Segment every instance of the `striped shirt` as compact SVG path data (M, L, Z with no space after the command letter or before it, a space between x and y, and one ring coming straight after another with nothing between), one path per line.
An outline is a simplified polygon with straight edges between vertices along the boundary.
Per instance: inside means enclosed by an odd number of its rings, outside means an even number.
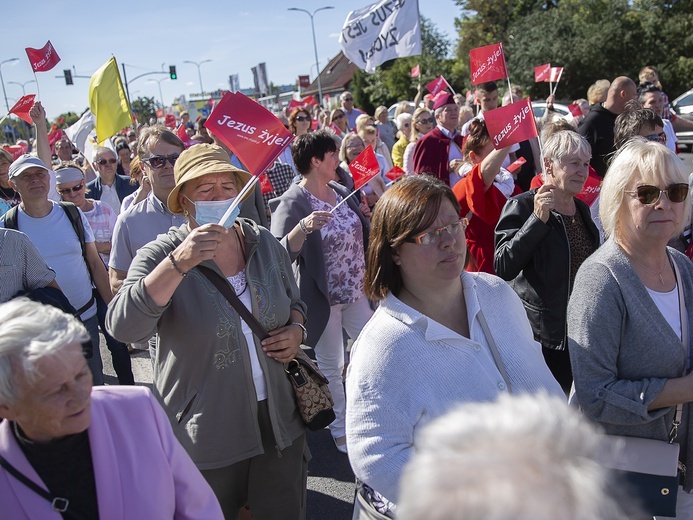
M55 279L55 273L47 264L31 241L23 232L7 229L0 229L0 302L7 302L21 290L31 290L45 286Z

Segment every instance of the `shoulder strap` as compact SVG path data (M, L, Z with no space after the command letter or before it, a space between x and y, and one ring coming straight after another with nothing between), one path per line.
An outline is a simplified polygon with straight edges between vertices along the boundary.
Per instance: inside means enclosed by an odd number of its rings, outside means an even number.
M81 216L77 207L73 203L61 201L56 202L65 212L77 236L80 243L83 258L88 271L93 282L93 278L87 257L86 246L85 232Z
M507 387L510 394L512 394L512 389L508 375L503 362L501 358L496 344L481 309L480 308L477 315L483 331L489 344L490 349L496 365Z
M683 347L686 353L686 361L684 365L683 376L688 372L691 359L688 316L683 289L683 279L681 275L675 259L670 257L669 258L675 274L677 284L681 327L681 336ZM682 419L683 406L680 402L676 407L675 415L669 437L671 443L676 439L678 432L678 428Z
M4 214L4 222L5 228L9 229L18 230L18 207L14 206Z

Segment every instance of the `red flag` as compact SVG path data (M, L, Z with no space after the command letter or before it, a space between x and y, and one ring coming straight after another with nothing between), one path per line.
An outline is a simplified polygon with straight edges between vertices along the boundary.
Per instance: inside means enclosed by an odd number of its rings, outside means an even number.
M21 97L17 102L8 112L16 115L21 119L30 125L33 124L33 121L29 115L29 112L32 107L34 103L35 95L31 94Z
M374 152L372 146L369 146L348 165L354 181L355 189L357 190L361 188L373 178L381 172Z
M420 65L417 65L411 69L411 73L410 74L412 78L420 77Z
M19 145L7 145L2 148L12 155L12 157L13 161L17 159L22 155L26 153L26 149L23 147Z
M43 72L51 70L54 67L60 62L60 58L49 40L43 48L39 49L29 48L25 48L30 63L34 72Z
M227 92L210 115L204 126L228 146L254 176L263 173L292 141L294 137L274 115L266 109L241 93L231 93Z
M165 119L164 123L166 127L167 127L171 129L175 128L176 124L176 119L174 115L172 114L166 114L164 119Z
M541 65L534 68L535 82L548 82L550 77L550 73L551 67L550 63L546 63L548 64Z
M158 120L159 119L163 119L165 115L164 110L165 109L156 109L155 114Z
M506 78L508 74L507 73L502 43L498 43L470 50L470 67L472 78L472 85L475 85L486 82Z
M444 90L447 86L447 82L442 75L425 86L433 96L437 95L440 92Z
M551 67L550 72L550 82L556 83L559 82L563 71L563 67Z
M524 100L496 109L486 112L484 117L491 140L495 149L500 149L538 136L537 129L532 110L530 99L526 98Z
M58 128L56 124L53 124L49 133L48 134L48 139L51 149L53 149L54 144L63 137L64 133L61 129Z
M261 192L262 194L266 194L270 193L274 191L274 189L269 178L266 174L262 174L259 179L260 186L261 188Z
M401 177L405 174L405 171L401 168L400 167L395 165L392 169L385 174L386 177L392 181L395 181Z
M517 160L512 163L506 168L509 172L514 173L515 173L527 162L525 158L520 156Z
M573 116L578 117L583 116L582 108L577 104L570 104L569 103L568 108Z
M307 75L300 75L302 76L298 76L298 82L300 87L302 88L306 88L310 86L310 77Z
M191 140L186 131L185 125L180 124L176 130L176 134L181 140L184 144L186 148L188 148L196 143Z
M207 104L209 107L213 107L215 102L214 98L210 98L207 102Z
M589 170L589 174L581 192L575 196L590 206L599 194L601 187L601 178L597 175L595 170L590 165Z

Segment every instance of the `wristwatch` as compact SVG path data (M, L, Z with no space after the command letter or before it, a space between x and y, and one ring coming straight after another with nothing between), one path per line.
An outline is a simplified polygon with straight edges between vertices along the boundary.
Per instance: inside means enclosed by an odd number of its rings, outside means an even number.
M307 339L307 330L304 325L298 322L291 322L290 325L294 325L299 326L302 330L302 338L301 343L305 343Z

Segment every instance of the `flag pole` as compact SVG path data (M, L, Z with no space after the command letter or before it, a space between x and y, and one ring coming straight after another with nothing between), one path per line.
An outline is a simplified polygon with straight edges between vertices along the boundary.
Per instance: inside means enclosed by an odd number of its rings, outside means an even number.
M445 78L443 78L448 88L452 91L453 95L455 95L456 94L454 90L449 83Z
M34 75L37 88L37 101L41 102L40 101L40 83L39 85L37 74L36 76L36 71L33 71L33 76ZM32 69L33 70L33 66Z
M330 213L334 214L334 211L351 197L357 193L360 189L361 188L358 188L353 191L340 202L336 205L330 210Z
M223 225L233 212L240 204L245 197L254 187L257 182L259 177L264 171L257 175L253 175L251 179L246 184L230 206L226 211L219 221L219 225Z
M558 77L553 90L552 95L556 96L555 95L557 89L558 83L559 83L563 73L564 67L562 67L560 72L559 73Z

